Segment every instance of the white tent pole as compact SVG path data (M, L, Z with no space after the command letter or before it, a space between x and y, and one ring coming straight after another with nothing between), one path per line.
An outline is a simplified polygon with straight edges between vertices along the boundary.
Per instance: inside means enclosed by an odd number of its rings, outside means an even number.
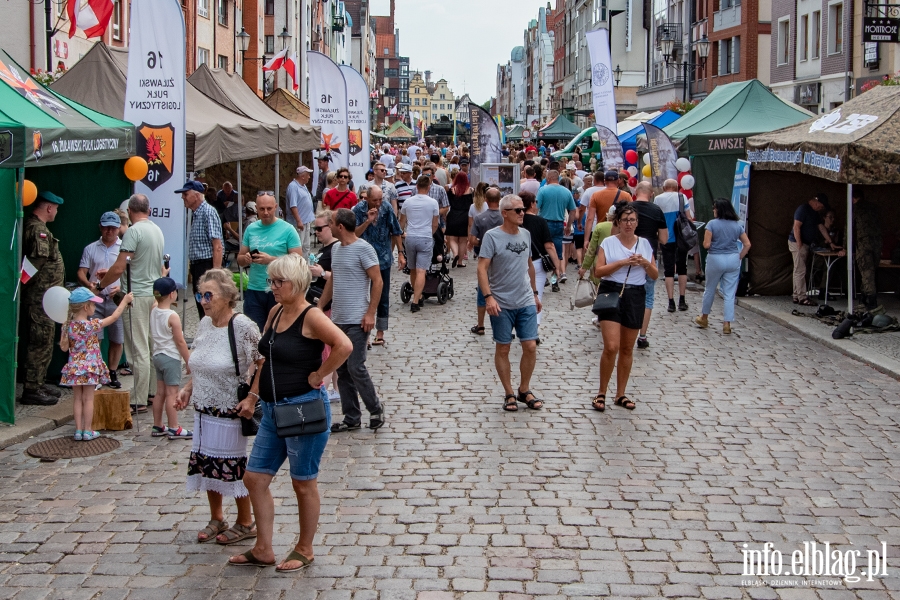
M238 199L238 220L239 236L238 245L242 244L243 236L243 204L242 197L241 174L241 162L239 159L236 164L236 172ZM243 288L243 271L239 263L238 266L240 299L242 303L244 299Z
M276 211L280 206L280 189L279 187L280 183L279 179L280 164L280 151L275 153L275 163L274 188L276 203ZM285 220L287 220L287 213L285 213Z
M847 229L846 242L848 285L848 315L853 313L854 295L854 276L853 223L853 203L852 199L853 193L853 185L848 183L847 188Z

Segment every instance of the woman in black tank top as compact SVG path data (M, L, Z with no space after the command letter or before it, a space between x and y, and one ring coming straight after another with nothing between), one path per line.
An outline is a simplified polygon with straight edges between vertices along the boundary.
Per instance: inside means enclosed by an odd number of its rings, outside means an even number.
M329 437L329 430L319 434L282 438L278 438L272 416L275 402L296 405L323 399L327 418L330 422L330 407L322 385L323 378L332 372L346 360L352 351L352 344L345 334L320 310L309 304L305 299L311 276L306 260L298 254L289 254L275 259L267 268L269 283L278 304L270 315L258 349L265 359L253 382L249 396L237 405L241 415L250 418L258 399L262 401L263 414L244 478L256 519L258 535L253 549L229 559L230 564L275 565L276 559L272 545L274 522L274 503L268 487L286 459L290 461L290 473L298 502L300 528L299 539L294 549L276 568L280 571L293 571L309 565L313 559L313 541L319 519L320 503L316 481L320 461ZM321 360L325 343L333 348L327 360Z

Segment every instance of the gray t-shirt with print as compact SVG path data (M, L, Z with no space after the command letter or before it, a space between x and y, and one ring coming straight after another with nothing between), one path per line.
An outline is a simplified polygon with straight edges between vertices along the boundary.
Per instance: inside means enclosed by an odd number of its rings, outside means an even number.
M488 271L488 279L491 293L501 309L513 310L535 304L534 295L529 274L529 265L531 265L531 234L521 226L517 234L510 235L498 227L488 231L483 237L479 257L483 259L492 259Z

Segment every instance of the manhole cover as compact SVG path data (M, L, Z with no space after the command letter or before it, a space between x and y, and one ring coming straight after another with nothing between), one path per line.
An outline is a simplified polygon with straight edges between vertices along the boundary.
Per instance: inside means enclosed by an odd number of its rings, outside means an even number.
M76 441L71 437L60 437L38 442L28 447L26 451L30 456L43 459L50 459L77 458L94 456L109 452L120 447L120 442L113 438L102 436L90 441Z

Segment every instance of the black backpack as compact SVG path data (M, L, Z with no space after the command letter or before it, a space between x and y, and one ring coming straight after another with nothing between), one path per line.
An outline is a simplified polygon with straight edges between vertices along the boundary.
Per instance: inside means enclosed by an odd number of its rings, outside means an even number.
M690 251L698 242L698 236L697 229L693 222L688 218L684 210L683 194L678 193L679 210L677 214L674 226L678 248L684 251Z

